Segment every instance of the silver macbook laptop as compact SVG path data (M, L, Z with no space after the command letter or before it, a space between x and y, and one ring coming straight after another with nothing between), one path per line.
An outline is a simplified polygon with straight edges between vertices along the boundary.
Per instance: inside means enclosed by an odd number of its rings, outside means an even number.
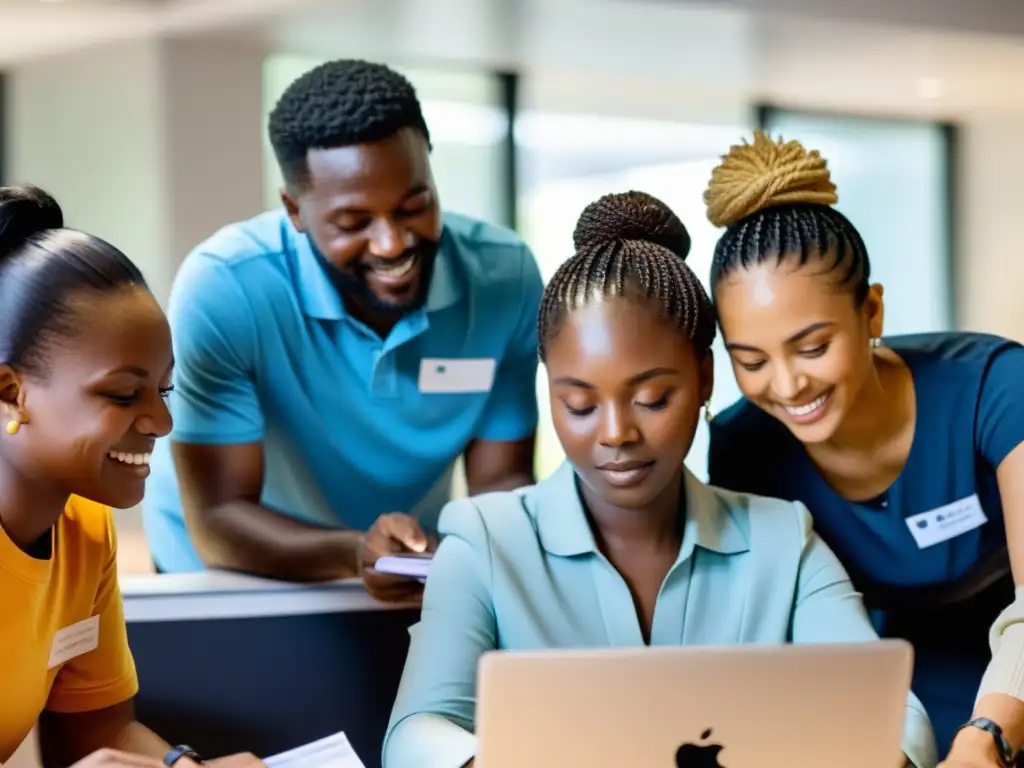
M477 721L478 750L475 768L872 768L900 768L904 765L901 743L912 664L912 647L901 640L874 643L680 648L628 648L576 651L490 652L481 659L478 678Z

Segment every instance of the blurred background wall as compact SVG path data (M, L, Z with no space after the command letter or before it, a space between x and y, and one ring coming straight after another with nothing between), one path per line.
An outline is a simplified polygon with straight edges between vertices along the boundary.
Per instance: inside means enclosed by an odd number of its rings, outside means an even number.
M278 177L265 137L266 115L279 94L295 76L329 57L363 57L385 61L406 73L419 89L435 141L434 166L444 206L515 227L534 249L546 277L571 253L571 228L583 205L606 192L637 188L657 194L677 210L694 236L690 265L705 278L717 233L704 216L701 194L717 157L757 126L821 149L831 162L842 209L862 230L872 255L876 278L886 285L888 333L956 328L990 331L1024 339L1024 310L1018 298L1024 279L1017 214L1024 198L1024 8L1017 0L862 0L738 0L732 3L642 0L0 0L0 66L3 72L1 179L39 183L59 198L70 224L109 238L139 263L164 301L178 264L190 248L218 227L276 204ZM134 511L121 515L125 569L149 567ZM537 383L544 414L537 462L543 475L562 458L548 421L543 374ZM728 405L739 393L719 347L714 409ZM692 469L702 476L707 437L702 428L689 458Z

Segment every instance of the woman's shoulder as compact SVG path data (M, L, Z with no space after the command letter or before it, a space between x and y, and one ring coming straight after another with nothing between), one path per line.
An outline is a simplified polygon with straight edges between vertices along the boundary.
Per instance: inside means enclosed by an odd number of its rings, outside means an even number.
M926 375L931 372L942 372L959 371L979 374L985 370L994 358L1007 351L1024 349L1018 342L992 334L972 332L936 332L888 337L883 340L885 345L902 357L916 374Z
M743 430L758 422L765 414L745 397L741 397L732 404L715 415L711 423L714 429L727 431L734 430Z
M715 498L719 507L748 531L751 538L765 535L761 531L773 534L794 535L801 540L805 539L813 527L812 518L806 506L801 502L755 493L733 490L713 485L706 485L707 492Z
M63 536L79 540L87 547L100 549L105 552L113 552L116 548L116 533L113 512L110 507L78 496L71 496L65 507L62 524L64 531Z
M513 491L488 493L449 502L441 513L438 529L441 536L458 536L475 548L485 548L492 553L497 552L513 560L542 552L558 555L577 554L593 547L593 538L576 487L575 470L565 461L553 474L535 484Z
M714 418L710 425L708 452L708 478L711 483L728 489L786 497L793 496L789 485L805 464L801 460L803 449L783 423L746 399L741 399Z
M714 486L706 486L706 493L713 497L718 517L707 530L716 532L702 534L704 548L726 554L744 553L745 567L757 582L764 584L792 584L799 574L804 552L814 536L811 516L804 504L761 494L734 491Z
M535 530L532 513L535 508L535 498L538 493L538 484L511 491L492 492L452 500L446 504L441 513L438 524L438 531L443 536L453 535L466 540L473 544L485 544L492 540L511 542L524 537L535 538Z
M790 434L783 424L750 401L746 397L742 397L715 416L710 423L711 438L715 441L726 441L733 445L753 444L762 445L788 440Z

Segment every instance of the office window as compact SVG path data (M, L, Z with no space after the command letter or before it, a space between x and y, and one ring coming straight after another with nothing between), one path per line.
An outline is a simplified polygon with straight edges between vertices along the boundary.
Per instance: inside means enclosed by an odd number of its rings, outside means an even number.
M729 146L751 130L746 126L718 126L576 114L557 114L539 110L522 112L516 120L515 134L519 157L519 230L536 254L545 282L573 251L572 232L577 218L585 206L606 193L641 190L660 198L680 216L692 236L692 247L687 263L706 286L718 231L706 219L702 196L713 167ZM538 477L546 477L565 459L552 425L546 375L542 367L537 388L541 412L537 461ZM715 344L716 385L711 408L718 410L730 404L740 395L720 341ZM701 423L686 463L698 477L706 478L707 428Z
M853 222L866 242L871 262L873 282L880 282L885 288L885 333L892 334L952 329L954 323L951 285L950 188L948 132L939 124L805 113L768 108L763 119L765 130L772 136L798 140L807 147L818 149L828 161L839 198L837 208Z
M491 73L482 71L441 71L390 64L411 80L417 90L432 139L432 167L444 209L500 223L506 211L507 181L504 177L503 144L508 134L508 121L502 105L499 80ZM305 72L321 63L323 59L292 55L276 54L268 57L264 65L264 108L267 116L288 85ZM280 174L269 141L265 137L265 197L268 208L279 204Z

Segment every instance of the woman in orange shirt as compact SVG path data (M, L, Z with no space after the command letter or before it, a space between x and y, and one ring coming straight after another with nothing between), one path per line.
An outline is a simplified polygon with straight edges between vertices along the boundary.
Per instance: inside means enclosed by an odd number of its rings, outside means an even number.
M61 210L53 199L37 188L0 187L0 603L4 611L0 640L0 763L7 761L38 720L42 751L48 762L64 766L188 766L201 761L186 748L175 749L135 719L133 701L139 685L126 634L116 570L116 540L111 508L129 508L141 502L154 440L168 434L172 423L166 404L173 360L169 326L137 267L113 246L93 236L64 228ZM259 760L245 754L213 762L222 766L259 766Z

